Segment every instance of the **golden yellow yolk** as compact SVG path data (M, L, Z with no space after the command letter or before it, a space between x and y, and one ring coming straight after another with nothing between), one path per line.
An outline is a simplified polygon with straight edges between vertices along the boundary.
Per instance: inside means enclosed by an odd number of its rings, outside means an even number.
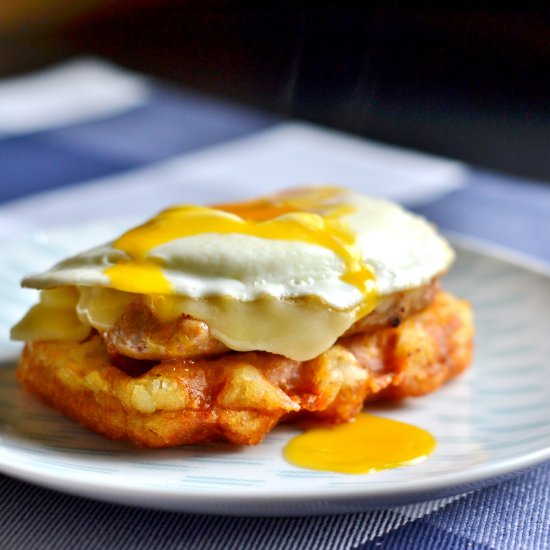
M420 428L401 422L368 414L362 413L352 422L332 427L314 428L293 438L284 449L284 455L287 461L297 466L310 469L350 474L363 474L385 469L395 468L420 462L427 458L433 451L436 443L432 435Z
M341 279L358 288L365 299L357 312L358 319L374 308L376 300L376 287L373 273L363 264L361 252L357 244L355 235L342 220L342 216L353 211L353 206L330 202L342 192L336 188L325 187L304 190L246 202L221 205L212 208L188 205L180 205L167 209L146 223L129 231L113 243L114 247L125 252L130 259L121 261L103 271L109 276L112 288L128 292L147 294L172 294L173 290L162 269L162 260L148 256L150 251L156 247L174 240L206 233L246 235L266 239L297 241L323 247L332 251L343 261L347 269ZM313 211L302 211L306 208Z

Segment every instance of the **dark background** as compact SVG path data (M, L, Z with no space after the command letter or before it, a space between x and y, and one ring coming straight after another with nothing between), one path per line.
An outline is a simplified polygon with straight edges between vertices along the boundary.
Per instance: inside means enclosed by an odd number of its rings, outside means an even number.
M205 92L286 115L309 120L387 142L468 161L473 164L543 180L550 180L549 146L550 142L550 19L548 9L524 7L508 10L493 8L441 8L437 10L408 9L395 2L365 3L363 8L325 8L319 3L313 10L300 2L263 10L241 2L136 0L113 2L93 0L46 2L47 9L36 0L29 0L0 19L0 76L16 75L73 56L87 54L103 56L121 65Z

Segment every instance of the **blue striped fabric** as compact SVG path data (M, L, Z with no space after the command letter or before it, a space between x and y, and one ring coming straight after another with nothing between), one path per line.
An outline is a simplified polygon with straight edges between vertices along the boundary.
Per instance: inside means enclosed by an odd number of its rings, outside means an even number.
M371 550L380 548L515 549L550 549L550 464L546 463L492 487L458 497L391 509L335 516L275 518L224 517L175 513L133 508L70 496L0 475L0 547L5 549L42 548L139 548L147 549L186 548L216 549L229 548L356 548ZM0 139L0 201L5 204L38 192L80 184L100 177L114 175L260 131L277 123L274 117L238 106L154 83L147 83L148 93L144 101L115 113L110 112L66 125L3 133ZM461 188L413 202L415 209L449 230L503 245L550 264L550 187L477 170L469 169Z
M479 170L469 170L465 187L415 208L416 211L431 219L444 229L468 235L520 251L533 257L550 262L550 188L548 184L530 182L507 176L503 176Z
M418 517L408 515L402 511L386 510L336 516L284 518L263 518L210 516L146 510L92 501L35 487L0 475L0 488L3 497L0 501L0 540L4 549L89 548L116 549L125 548L149 550L175 548L227 549L252 549L308 548L321 550L352 548L364 550L426 548L445 548L449 550L524 549L540 550L550 547L550 527L548 518L550 463L520 475L514 479L484 490L469 494Z
M277 120L273 117L245 108L210 99L188 92L160 88L152 91L146 103L127 111L62 128L52 128L28 134L0 137L0 201L10 200L32 193L79 183L139 167L180 154L240 137L273 125Z

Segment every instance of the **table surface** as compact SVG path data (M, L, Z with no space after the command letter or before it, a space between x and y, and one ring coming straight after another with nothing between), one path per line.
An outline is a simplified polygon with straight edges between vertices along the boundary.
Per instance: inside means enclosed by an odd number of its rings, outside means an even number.
M439 224L444 229L509 249L550 266L550 186L471 168L460 163L409 153L290 121L179 89L173 89L93 59L84 59L26 77L0 82L0 240L56 225L108 217L114 213L141 216L180 196L184 180L190 183L185 192L192 195L193 186L218 184L220 199L233 198L231 182L244 182L252 192L259 177L269 186L336 178L357 187L384 178L384 188L371 184L369 190L400 201ZM3 548L52 548L63 547L102 548L258 548L407 548L413 547L481 548L542 548L550 546L550 464L545 463L497 485L455 498L384 510L336 516L288 518L259 518L208 516L137 509L65 495L0 475L0 540Z

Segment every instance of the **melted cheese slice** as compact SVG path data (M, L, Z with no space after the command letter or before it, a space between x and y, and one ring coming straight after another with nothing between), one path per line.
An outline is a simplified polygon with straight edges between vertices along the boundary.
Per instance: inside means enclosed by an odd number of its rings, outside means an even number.
M269 351L300 360L310 359L329 348L343 332L357 320L373 310L380 296L420 286L447 269L453 258L452 250L427 222L389 202L365 197L339 188L323 187L300 189L252 201L211 207L180 205L165 210L144 224L129 231L114 241L59 263L47 272L26 278L23 285L43 289L65 287L76 288L78 293L76 308L80 324L107 331L130 300L144 301L161 318L172 319L184 313L205 321L215 336L232 349ZM27 340L26 331L38 335L36 324L41 322L35 309L33 320L18 325L12 335Z

